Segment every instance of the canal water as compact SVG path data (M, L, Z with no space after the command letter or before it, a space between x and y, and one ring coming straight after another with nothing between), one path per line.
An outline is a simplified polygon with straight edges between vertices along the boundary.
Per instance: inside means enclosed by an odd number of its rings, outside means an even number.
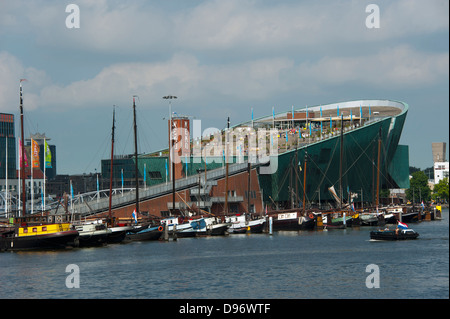
M39 252L0 252L0 298L6 299L27 298L102 298L225 299L334 299L353 298L376 299L449 299L449 218L448 209L444 209L441 221L425 221L408 225L421 234L418 240L396 242L370 241L368 233L376 227L351 228L343 230L288 232L275 232L272 236L267 234L233 235L221 237L181 238L177 241L161 242L137 242L63 251ZM78 281L74 277L78 273Z

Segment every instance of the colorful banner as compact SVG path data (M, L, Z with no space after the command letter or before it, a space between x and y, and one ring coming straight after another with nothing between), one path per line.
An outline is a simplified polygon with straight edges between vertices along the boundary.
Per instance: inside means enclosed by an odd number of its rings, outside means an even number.
M24 167L29 167L26 152L24 152L24 159L22 159L22 149L23 145L21 139L19 139L19 156L20 168L21 166L22 160L24 164Z
M40 167L39 158L39 146L37 142L35 140L31 139L31 143L32 161L32 168L38 168Z
M49 146L46 141L45 139L44 141L44 146L45 164L45 168L52 168L52 163L51 165L52 157L51 152Z

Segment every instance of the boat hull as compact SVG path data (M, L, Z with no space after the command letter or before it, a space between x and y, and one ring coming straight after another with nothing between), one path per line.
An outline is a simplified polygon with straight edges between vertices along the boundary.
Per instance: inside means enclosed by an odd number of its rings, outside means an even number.
M79 247L84 247L101 246L107 244L108 232L104 231L97 231L99 232L80 233L79 238Z
M401 231L399 230L398 232L393 230L391 231L384 231L378 230L380 231L371 231L370 234L370 239L373 240L386 240L390 241L401 240L411 240L416 239L420 236L419 235L418 233L412 230L405 231Z
M273 229L274 231L285 230L290 230L294 231L303 230L313 230L315 226L315 219L313 218L306 218L301 222L300 223L298 218L292 218L290 219L274 219L273 222Z
M132 230L132 226L124 226L120 227L114 227L108 228L112 231L108 234L107 240L107 243L110 244L120 243L124 241L126 237L128 231Z
M220 236L228 234L227 230L229 229L230 224L217 224L208 227L207 234L213 236Z
M401 221L405 223L419 222L419 212L408 212L410 213L405 213L401 215Z
M131 232L127 233L126 238L126 240L135 241L144 241L159 240L163 234L162 227L151 227L138 232Z
M78 241L79 235L78 231L74 230L68 230L70 231L65 231L48 234L37 235L33 236L22 236L24 237L8 236L2 237L0 240L0 250L8 251L35 250L49 250L64 249L78 247L79 243Z
M261 223L245 226L237 228L229 228L230 233L236 234L255 233L262 233L264 229L265 223L265 222Z

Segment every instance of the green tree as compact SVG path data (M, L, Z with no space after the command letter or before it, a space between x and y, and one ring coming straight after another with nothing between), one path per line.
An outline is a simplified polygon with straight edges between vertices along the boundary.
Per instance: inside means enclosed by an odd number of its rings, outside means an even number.
M417 202L421 199L425 202L431 200L431 190L428 184L428 178L423 171L417 171L412 173L412 177L410 181L410 188L406 190L406 195L409 200Z
M440 179L439 183L434 186L433 193L433 199L446 200L448 201L449 197L449 182L448 178L445 178L441 180Z

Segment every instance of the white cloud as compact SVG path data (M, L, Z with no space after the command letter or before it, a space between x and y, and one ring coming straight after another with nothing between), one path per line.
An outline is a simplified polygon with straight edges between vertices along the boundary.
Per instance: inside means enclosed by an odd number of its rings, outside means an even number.
M275 95L291 92L314 91L318 94L325 92L330 86L343 85L363 85L390 90L394 89L432 85L448 77L449 59L448 53L437 54L418 52L408 46L398 46L391 49L385 49L368 56L326 56L314 61L299 63L287 58L277 58L242 61L219 65L209 65L200 63L198 59L190 55L176 55L164 62L117 63L106 67L91 79L75 81L68 85L51 84L44 72L31 68L25 68L18 59L3 51L0 55L0 63L1 105L11 105L16 108L18 79L24 77L29 79L26 92L30 109L38 107L62 110L69 108L78 108L125 103L135 94L148 104L158 104L162 96L168 94L176 94L183 97L183 101L195 104L205 104L218 98L230 98L234 100L263 100Z
M293 62L285 59L262 60L223 66L214 66L200 65L196 58L188 55L176 55L169 60L161 63L127 63L115 64L105 68L92 79L74 82L66 86L52 85L43 89L41 93L41 104L49 106L78 107L118 102L128 98L135 94L139 95L142 101L159 101L163 95L176 92L177 95L183 96L185 101L199 101L217 96L230 96L241 99L247 99L257 96L261 98L266 97L272 92L283 90L283 80L280 75L283 70L293 67Z
M23 84L24 90L23 88L24 105L26 102L27 109L31 110L38 107L38 95L43 88L48 85L50 80L44 70L39 70L33 67L25 67L19 59L5 51L0 51L0 111L5 112L13 112L18 110L19 102L19 79L28 79Z
M385 89L412 88L419 86L432 84L442 80L448 78L449 58L449 53L430 53L418 52L408 46L398 46L390 49L383 49L376 53L368 56L345 57L324 57L314 64L302 64L299 68L299 73L303 75L304 79L308 78L315 83L325 85L342 85L350 83L360 83Z
M364 44L415 35L448 30L448 0L425 1L419 0L379 1L381 24L381 28L376 30L366 28L365 21L368 14L365 10L366 3L359 1L285 2L287 1L267 2L252 0L202 1L188 6L185 2L170 5L163 2L129 1L99 1L81 0L76 2L80 6L81 28L76 30L65 28L65 3L44 1L23 2L17 1L13 4L4 5L4 12L0 14L0 24L9 30L24 29L36 35L37 43L52 48L70 48L74 50L105 54L126 54L130 56L140 56L146 54L178 51L189 52L217 51L226 50L236 56L246 50L258 54L268 51L282 52L291 49L312 50L318 46L346 43L353 44Z
M0 56L0 105L5 108L16 104L17 80L22 77L30 78L25 91L30 107L56 108L81 107L103 104L111 105L130 98L134 94L139 94L145 101L159 101L162 95L175 93L198 103L218 97L229 97L240 100L254 100L288 92L325 92L330 85L362 84L388 89L433 84L448 76L448 53L421 52L410 45L378 46L382 41L417 34L425 34L448 29L448 2L440 0L425 3L416 0L380 1L381 27L378 31L365 28L365 4L359 1L289 2L264 2L253 0L207 1L181 7L171 11L161 3L106 1L79 0L82 28L75 30L65 28L65 3L37 1L29 3L2 4L4 11L0 15L0 25L11 32L15 27L21 32L28 31L36 36L36 50L60 50L66 55L59 58L67 63L67 79L49 79L46 72L29 66L4 50ZM107 62L93 75L70 78L70 57L87 53L87 59L101 60L111 55L122 55L127 63ZM375 42L369 55L362 47L370 44L371 40ZM158 59L146 59L145 54L161 53ZM17 10L24 14L16 16Z

